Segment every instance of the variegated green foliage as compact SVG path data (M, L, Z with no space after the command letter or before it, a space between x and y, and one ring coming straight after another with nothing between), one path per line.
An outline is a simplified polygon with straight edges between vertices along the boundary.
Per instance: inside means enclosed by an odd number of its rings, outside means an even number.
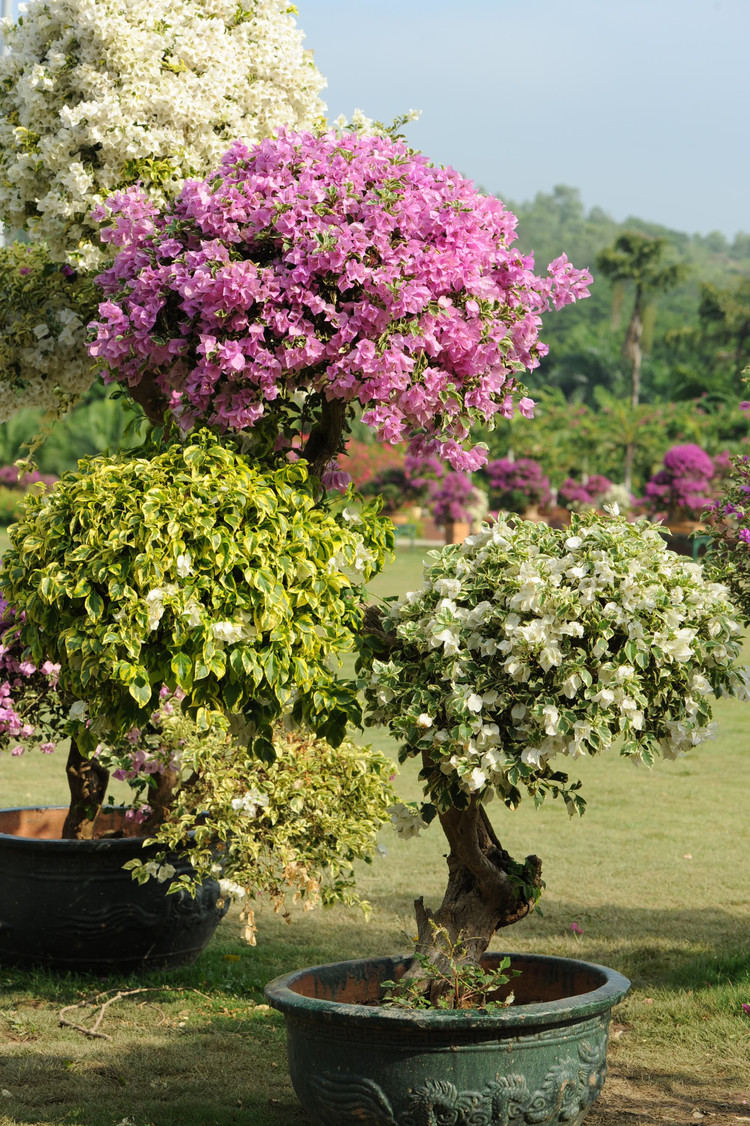
M229 714L233 727L260 757L272 758L271 724L285 710L334 743L342 740L347 721L360 719L354 684L337 678L331 668L336 656L354 647L361 622L360 585L379 570L392 543L392 528L374 503L355 514L340 503L320 503L303 461L261 471L205 429L140 456L125 453L83 460L77 473L66 474L50 495L30 498L24 517L13 528L0 583L5 597L24 614L23 639L37 665L49 658L62 664L61 688L88 708L77 734L84 752L142 726L155 709L161 685L186 692L184 708L202 731Z
M388 819L388 808L395 798L391 780L397 768L384 754L345 739L337 748L303 730L288 732L280 726L274 730L275 761L269 765L249 756L221 731L200 735L189 719L176 711L161 721L162 745L177 755L182 775L190 782L178 790L167 821L150 835L163 850L154 860L130 862L136 878L143 881L168 862L169 853L181 847L191 833L190 858L197 881L207 875L219 878L223 894L241 900L247 914L247 939L253 940L252 914L246 909L250 900L262 895L270 898L278 910L289 900L302 900L307 908L337 902L369 908L354 892L354 861L370 862L376 853L378 831ZM191 886L191 878L185 875L171 884L172 891Z

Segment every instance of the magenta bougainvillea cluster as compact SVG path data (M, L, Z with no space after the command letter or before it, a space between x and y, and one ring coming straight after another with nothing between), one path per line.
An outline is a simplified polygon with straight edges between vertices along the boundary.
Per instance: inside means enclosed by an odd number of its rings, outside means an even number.
M613 485L612 481L604 475L598 474L592 474L584 481L568 477L563 481L558 490L558 500L564 506L575 509L591 507L597 507L603 497Z
M493 507L514 512L523 512L529 505L544 505L550 502L551 496L549 479L538 462L529 458L519 458L515 460L504 458L490 462L486 467L485 473L490 485L490 502Z
M479 524L488 514L487 495L477 485L470 474L456 471L448 471L440 478L429 483L428 502L432 516L436 524L441 525L453 522L463 522L471 524Z
M724 472L723 463L716 467L710 455L696 444L687 444L672 447L664 456L662 468L647 482L642 505L653 519L699 519L702 513L711 503L716 493L716 482L712 479L719 478Z
M547 349L539 340L540 313L588 296L589 272L573 268L564 255L552 262L545 277L535 275L533 259L512 248L517 220L495 197L483 196L454 170L435 167L399 140L377 136L292 133L284 130L250 150L238 142L228 151L217 173L186 184L176 202L161 214L136 187L115 194L97 211L105 240L121 250L113 266L99 278L106 295L90 350L104 371L135 388L148 368L183 427L197 422L241 432L271 420L280 447L315 422L324 402L360 405L363 420L382 442L407 442L419 455L437 453L457 470L474 471L486 460L486 450L470 445L469 428L516 412L531 416L534 405L519 380L521 371L534 369Z

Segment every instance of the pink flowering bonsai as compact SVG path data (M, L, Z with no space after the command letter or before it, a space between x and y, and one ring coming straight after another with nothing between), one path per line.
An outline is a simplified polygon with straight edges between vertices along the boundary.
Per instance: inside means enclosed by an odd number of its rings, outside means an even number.
M647 482L642 505L651 518L668 521L697 520L712 500L716 491L713 478L717 475L713 460L707 452L694 443L671 447L664 456L663 467Z
M493 507L513 512L522 512L531 505L546 505L551 498L549 478L545 475L539 463L529 458L521 458L514 460L504 458L489 462L484 471L490 486L490 501Z
M486 451L469 440L472 425L491 428L495 419L534 413L520 374L536 367L547 349L539 340L542 311L588 296L589 272L575 269L563 255L550 264L546 277L533 273L533 259L513 248L516 220L497 198L481 195L454 170L435 167L400 141L381 136L296 134L285 130L251 150L236 142L212 177L187 183L175 203L160 211L135 187L115 194L99 210L104 240L120 250L114 264L99 279L105 294L90 351L107 378L122 380L155 421L168 411L185 429L201 421L222 431L247 433L254 439L253 454L267 458L295 447L325 485L355 414L386 444L405 442L418 455L437 454L456 470L473 471L486 461Z
M563 481L558 490L558 499L560 503L572 509L577 510L581 508L599 507L603 498L612 487L613 482L605 476L600 474L592 474L584 481L568 477Z
M539 336L542 312L587 297L590 274L560 257L538 276L532 258L513 248L516 220L498 199L482 195L453 169L438 168L393 137L281 132L251 149L238 142L229 149L215 174L186 183L177 199L160 209L135 187L117 192L98 208L103 240L118 253L99 281L104 294L89 349L105 380L122 382L154 424L149 446L133 455L94 459L64 480L52 506L37 505L18 538L3 589L23 602L25 639L36 662L54 648L63 667L60 676L81 707L71 714L79 772L94 761L98 739L122 739L150 715L163 690L185 692L181 709L206 731L224 716L250 755L273 758L272 724L289 712L334 745L362 715L354 683L334 683L329 657L355 647L365 669L385 637L379 613L362 607L362 585L382 564L392 538L373 505L357 507L338 461L357 417L386 445L406 444L411 457L461 475L486 463L487 449L471 440L471 427L492 428L496 420L534 413L523 379L547 351ZM516 880L509 915L530 911L539 890ZM170 795L161 788L162 810L168 817ZM65 620L54 639L51 622Z

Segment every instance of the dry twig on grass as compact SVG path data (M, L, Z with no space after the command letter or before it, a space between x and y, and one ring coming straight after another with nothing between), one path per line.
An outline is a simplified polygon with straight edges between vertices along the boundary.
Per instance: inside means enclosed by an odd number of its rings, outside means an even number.
M59 1027L69 1027L87 1036L111 1041L112 1037L105 1033L98 1031L108 1007L117 1001L133 995L145 992L159 992L167 988L169 992L191 992L211 1001L208 995L192 987L158 987L142 987L128 991L114 990L105 991L96 995L93 1000L86 1000L64 1007L59 1014ZM89 1007L93 1008L99 1005L99 1012L94 1023L90 1027L68 1020L65 1014L75 1009ZM166 1018L161 1010L163 1017L162 1023L166 1022Z
M60 1027L69 1027L86 1035L93 1038L99 1038L111 1041L112 1037L105 1033L98 1031L108 1007L117 1001L129 996L149 991L146 987L125 991L115 990L113 996L108 997L112 990L97 994L93 1001L82 1001L64 1008L60 1011L59 1020ZM76 1023L69 1020L63 1015L74 1009L85 1007L93 1007L100 1004L98 1016L91 1027ZM107 1000L100 1000L107 997Z

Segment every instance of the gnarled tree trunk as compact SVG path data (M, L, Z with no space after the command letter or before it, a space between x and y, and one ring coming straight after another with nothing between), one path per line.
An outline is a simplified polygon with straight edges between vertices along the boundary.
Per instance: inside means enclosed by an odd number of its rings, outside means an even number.
M91 840L95 835L96 821L105 798L110 773L94 758L89 759L82 756L74 739L71 739L70 748L66 769L71 799L70 806L64 824L62 833L63 839Z
M453 960L459 965L479 962L496 931L519 920L532 910L542 885L540 859L534 855L528 856L523 864L516 862L500 845L484 807L473 797L465 810L451 809L438 815L450 847L448 858L449 879L442 903L435 912L426 908L421 898L414 902L418 927L417 954L425 955L436 965L447 968L446 944L435 932L435 927L444 928L451 948L460 944L460 955ZM445 988L437 982L430 985L430 1000L434 1003Z

